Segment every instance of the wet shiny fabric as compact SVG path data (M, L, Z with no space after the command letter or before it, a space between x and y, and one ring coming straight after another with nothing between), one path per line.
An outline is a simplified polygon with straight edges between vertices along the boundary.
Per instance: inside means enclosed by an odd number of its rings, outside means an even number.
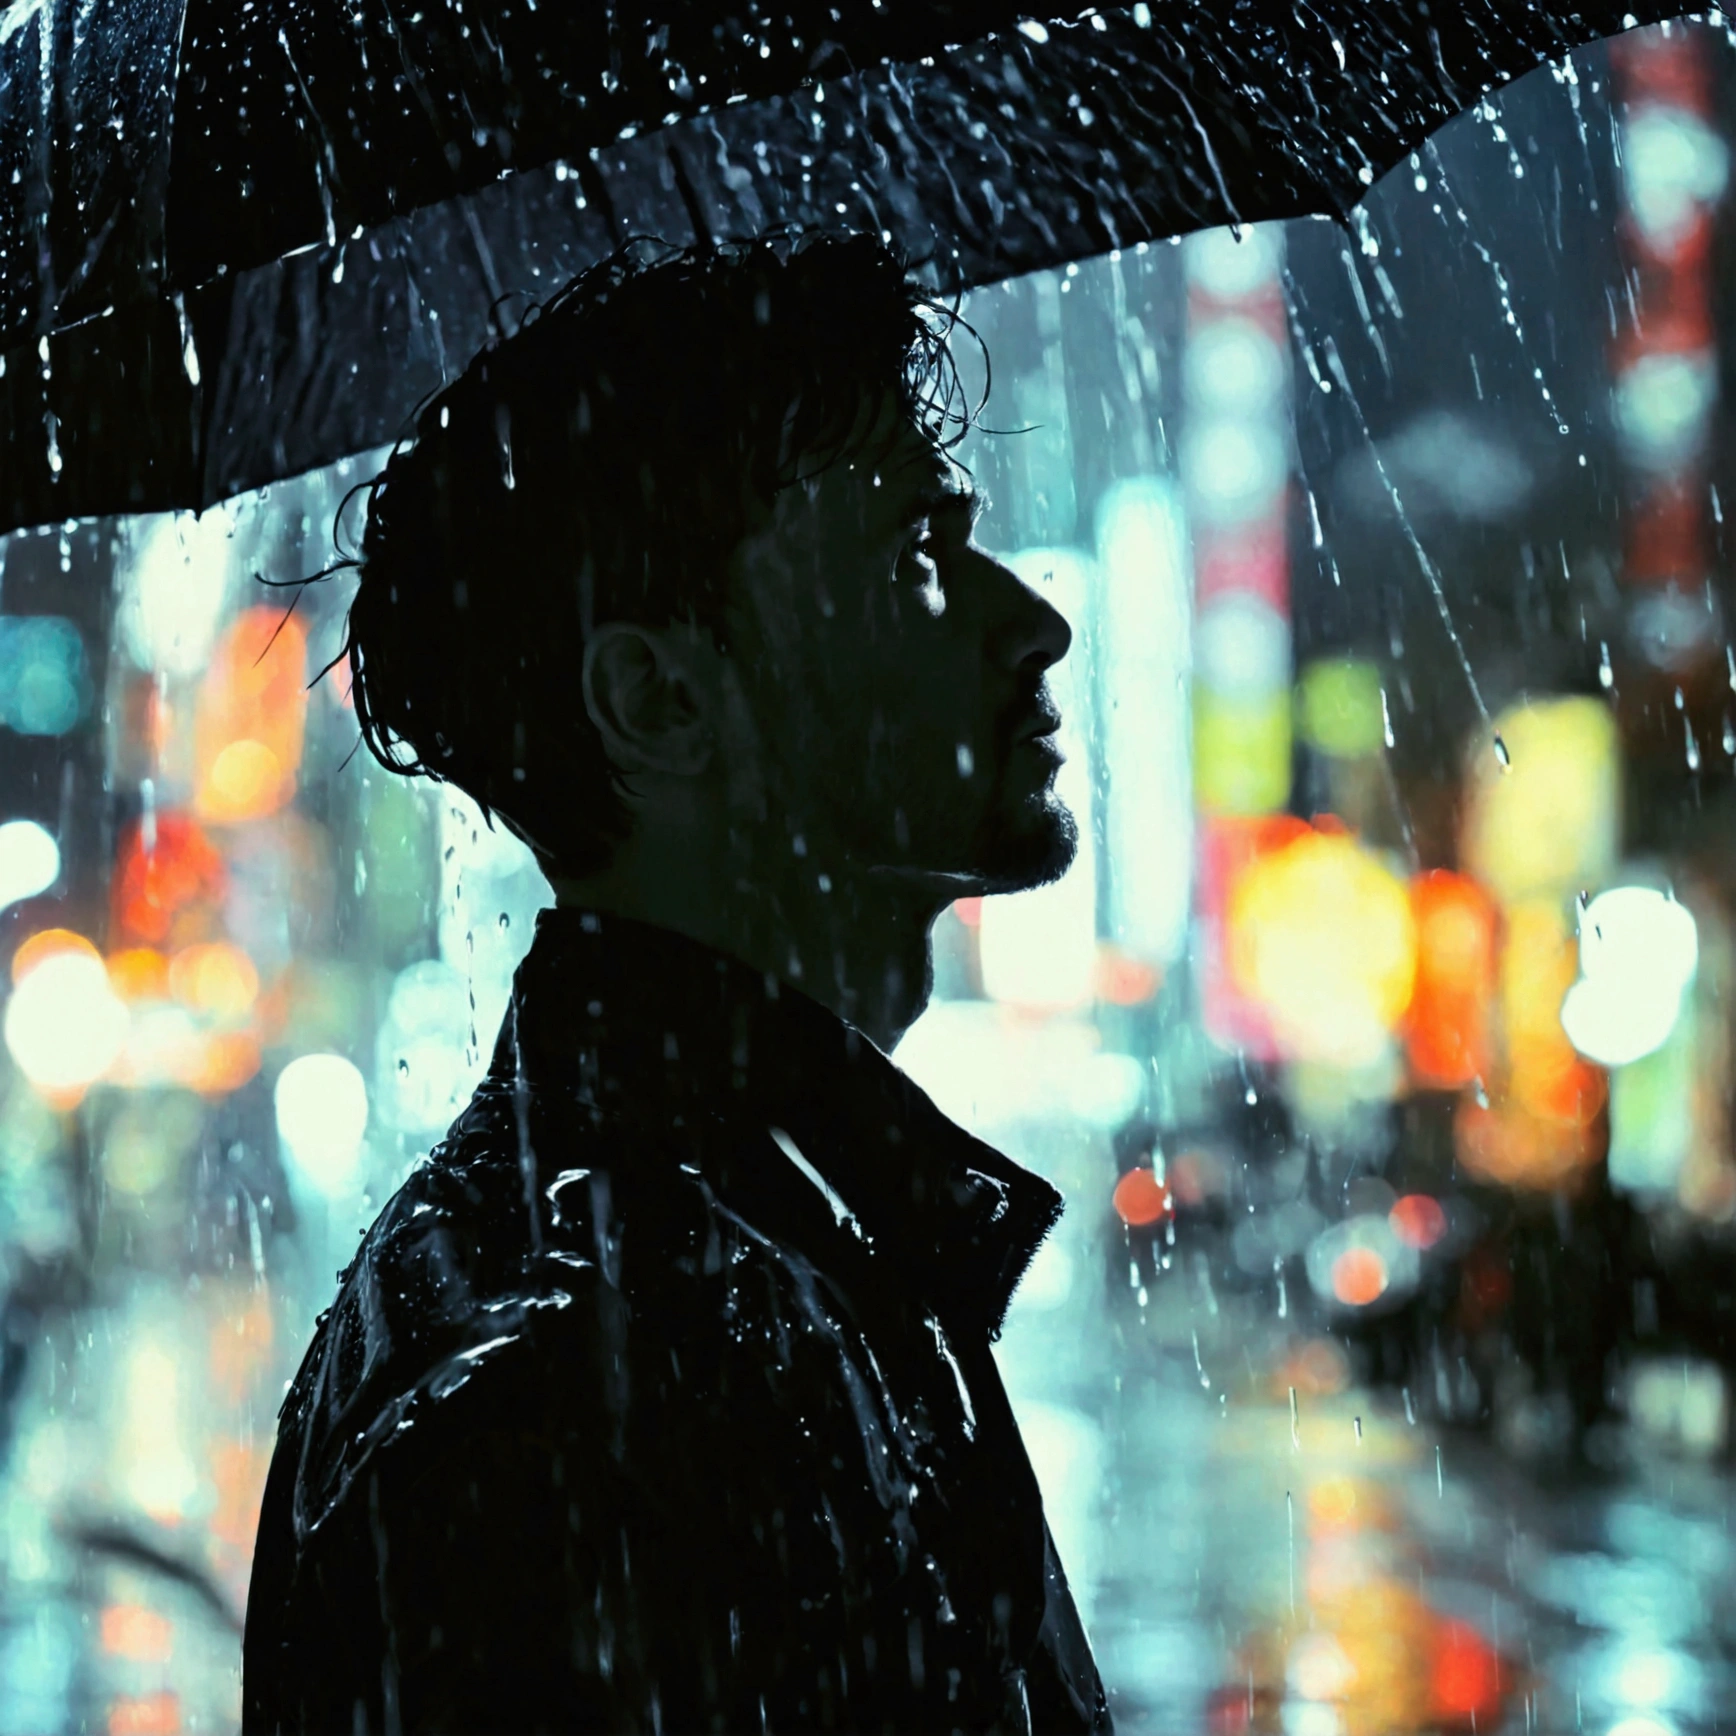
M515 989L491 1072L446 1140L411 1176L366 1237L286 1399L265 1499L247 1619L244 1689L247 1731L1108 1730L1104 1694L1047 1528L1038 1489L989 1350L1014 1288L1061 1207L1055 1190L960 1130L864 1038L809 999L681 937L611 917L547 911Z

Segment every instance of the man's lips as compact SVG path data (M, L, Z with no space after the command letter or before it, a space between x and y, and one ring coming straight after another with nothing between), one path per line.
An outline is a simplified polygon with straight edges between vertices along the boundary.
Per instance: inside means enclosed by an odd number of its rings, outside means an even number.
M1036 714L1017 730L1014 737L1014 745L1022 745L1034 740L1051 736L1059 729L1062 721L1060 714L1054 711L1043 711Z

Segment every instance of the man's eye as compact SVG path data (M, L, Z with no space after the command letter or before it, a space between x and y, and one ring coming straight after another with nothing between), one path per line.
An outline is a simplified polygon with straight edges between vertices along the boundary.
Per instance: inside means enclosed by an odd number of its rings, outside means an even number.
M901 568L910 572L922 582L930 581L937 572L935 556L936 538L925 523L906 544L899 563Z

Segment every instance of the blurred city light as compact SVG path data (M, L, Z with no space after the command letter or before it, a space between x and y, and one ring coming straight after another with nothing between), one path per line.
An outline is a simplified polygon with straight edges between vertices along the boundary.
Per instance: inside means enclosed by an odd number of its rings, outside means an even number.
M69 619L45 616L0 616L0 724L20 734L32 736L59 736L73 729L88 712L93 695L86 651L80 629Z
M1650 241L1661 251L1676 245L1698 214L1698 208L1720 198L1729 176L1729 147L1703 120L1685 108L1650 101L1627 115L1622 125L1622 164L1629 208Z
M233 1022L242 1018L252 1007L259 991L259 974L247 954L230 943L218 941L194 945L179 950L168 963L167 980L171 993L184 1004L219 1021Z
M123 638L131 658L142 669L183 678L201 673L209 658L229 590L237 525L232 509L221 505L196 516L189 513L154 515L141 521L124 572L120 621Z
M1382 751L1385 734L1385 707L1380 668L1370 660L1357 658L1324 658L1311 661L1303 673L1298 696L1298 729L1303 740L1323 753L1352 760Z
M15 985L4 1017L5 1044L22 1073L39 1089L56 1094L76 1093L91 1085L107 1071L126 1039L129 1021L126 1005L113 992L105 966L93 949L58 948L29 967Z
M1697 458L1705 442L1710 416L1717 397L1716 355L1708 350L1679 352L1655 351L1638 357L1622 374L1616 388L1616 415L1631 461L1650 469L1673 471Z
M1578 1052L1606 1067L1623 1067L1660 1048L1670 1037L1698 962L1698 936L1692 913L1665 893L1645 886L1622 886L1601 893L1582 911L1579 928L1580 979L1568 990L1561 1011L1561 1023Z
M1506 764L1480 744L1472 757L1462 851L1466 867L1505 904L1540 895L1565 897L1585 887L1607 883L1619 848L1619 757L1614 718L1607 704L1588 697L1537 700L1502 712L1494 726L1506 748Z
M1319 1231L1307 1249L1305 1267L1310 1287L1322 1301L1340 1309L1360 1310L1404 1300L1414 1291L1421 1271L1417 1250L1399 1235L1385 1214L1366 1213L1348 1217Z
M1269 1012L1282 1052L1294 1059L1354 1068L1377 1060L1386 1050L1411 997L1416 975L1416 926L1405 884L1379 857L1345 834L1310 831L1254 861L1235 883L1228 911L1228 950L1232 975L1241 989Z
M352 1062L336 1054L308 1054L289 1062L279 1075L274 1089L277 1129L284 1146L300 1171L325 1195L339 1196L348 1191L355 1182L368 1118L368 1097L364 1078Z
M1397 1199L1388 1215L1394 1231L1405 1244L1424 1252L1437 1245L1447 1233L1448 1223L1446 1212L1435 1198L1423 1194L1409 1194Z
M17 819L0 824L0 909L37 895L52 886L60 874L60 851L54 836L35 820Z
M1414 1079L1425 1088L1460 1088L1489 1073L1496 976L1498 914L1489 895L1473 880L1444 868L1417 876L1409 888L1417 937L1417 968L1414 990L1405 1021L1406 1054Z
M1170 964L1186 945L1191 887L1193 835L1186 680L1191 662L1190 558L1181 493L1171 478L1139 477L1116 483L1106 494L1097 517L1097 553L1103 588L1102 680L1121 697L1104 718L1103 760L1111 768L1106 817L1111 936L1134 957Z
M1112 1197L1114 1208L1122 1222L1132 1227L1145 1227L1161 1221L1173 1211L1173 1204L1169 1188L1159 1179L1150 1167L1140 1166L1126 1172L1115 1185Z
M292 797L302 754L306 712L306 631L283 607L257 605L242 612L223 633L199 690L195 732L197 763L195 810L207 822L231 824L260 818L281 808Z
M112 941L124 946L141 943L156 947L172 942L184 929L200 930L223 898L230 881L225 861L201 826L188 815L161 812L126 827L120 840L112 886Z

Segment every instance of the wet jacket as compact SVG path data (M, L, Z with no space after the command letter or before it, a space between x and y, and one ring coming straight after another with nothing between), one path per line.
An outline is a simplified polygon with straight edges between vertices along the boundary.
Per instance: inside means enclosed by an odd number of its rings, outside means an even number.
M448 1137L412 1174L366 1237L283 1405L254 1566L245 1640L245 1729L268 1731L1108 1730L1104 1695L1043 1516L1039 1492L990 1351L1012 1293L1061 1206L1055 1190L959 1129L863 1036L806 997L673 933L589 913L547 911L518 978L491 1071Z

